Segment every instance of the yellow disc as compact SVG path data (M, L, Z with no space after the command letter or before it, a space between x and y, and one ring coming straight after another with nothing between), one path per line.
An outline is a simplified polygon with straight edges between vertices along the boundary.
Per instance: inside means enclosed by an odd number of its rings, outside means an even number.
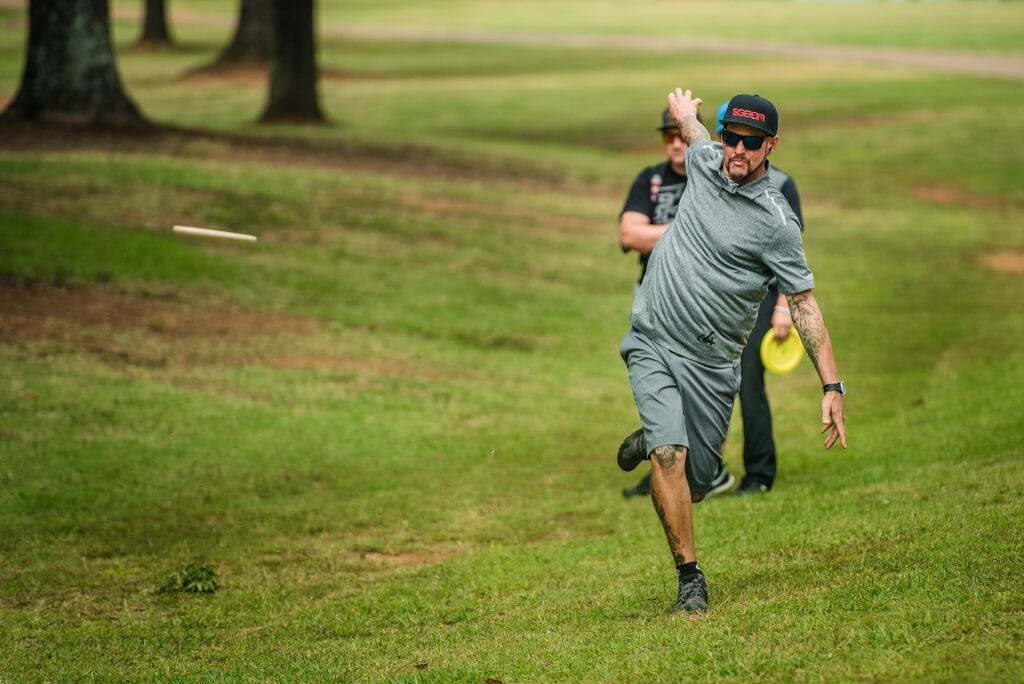
M791 328L790 334L784 341L780 342L775 339L773 330L769 329L762 340L760 347L760 355L765 368L776 374L784 374L793 370L804 356L804 349L795 328Z

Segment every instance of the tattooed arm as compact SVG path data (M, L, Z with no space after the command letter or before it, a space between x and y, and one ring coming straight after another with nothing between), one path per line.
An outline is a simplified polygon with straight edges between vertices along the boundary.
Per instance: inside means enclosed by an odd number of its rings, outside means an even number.
M710 135L706 128L696 119L697 108L703 101L699 98L692 98L690 90L683 91L678 88L668 95L668 103L671 117L677 124L685 142L689 145L693 145L697 140L710 140Z
M829 336L819 307L811 290L786 295L794 325L808 354L815 366L823 384L836 383L839 379L837 368ZM830 449L838 439L846 449L844 398L839 392L827 392L822 399L822 434L828 432L825 442L826 449Z

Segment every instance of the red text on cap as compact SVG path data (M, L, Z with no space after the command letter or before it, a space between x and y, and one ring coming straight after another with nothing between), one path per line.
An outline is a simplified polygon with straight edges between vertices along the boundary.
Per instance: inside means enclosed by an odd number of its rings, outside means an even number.
M765 114L747 109L735 108L731 111L733 116L751 119L757 121L764 122L766 118Z

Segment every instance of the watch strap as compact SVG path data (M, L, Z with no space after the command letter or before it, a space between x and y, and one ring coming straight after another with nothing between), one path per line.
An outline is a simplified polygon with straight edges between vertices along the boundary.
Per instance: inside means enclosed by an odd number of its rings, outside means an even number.
M839 392L842 396L846 394L846 389L845 384L841 381L834 383L823 384L823 393L827 393L831 391Z

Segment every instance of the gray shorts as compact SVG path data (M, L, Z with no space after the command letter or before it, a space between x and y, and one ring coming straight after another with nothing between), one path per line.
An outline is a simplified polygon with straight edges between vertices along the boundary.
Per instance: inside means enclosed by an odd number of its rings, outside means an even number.
M708 366L676 354L658 345L636 329L630 329L620 347L620 353L627 366L630 383L643 426L648 453L661 446L676 445L687 447L686 472L691 492L707 492L722 466L721 447L726 437L732 413L734 400L740 384L740 368Z

